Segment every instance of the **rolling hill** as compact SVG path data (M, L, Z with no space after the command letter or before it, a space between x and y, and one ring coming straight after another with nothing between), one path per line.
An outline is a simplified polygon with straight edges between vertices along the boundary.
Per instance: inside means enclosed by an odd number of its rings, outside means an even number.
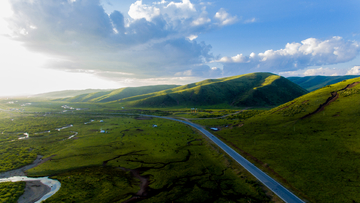
M320 88L325 87L323 86L334 84L342 81L345 80L355 78L360 76L356 75L347 75L343 76L316 76L296 77L288 77L289 80L297 84L305 89L309 91L313 91Z
M360 185L360 119L360 78L354 78L321 88L277 107L241 122L229 128L224 128L216 134L259 167L265 168L269 174L286 184L291 190L295 191L310 202L360 202Z
M219 105L224 107L237 106L272 106L279 105L307 93L307 91L283 77L269 73L252 73L248 74L235 76L218 79L210 79L194 83L181 86L159 86L131 87L114 90L110 92L101 92L81 95L71 98L64 99L64 101L75 102L106 102L127 107L191 107L210 106Z
M270 73L253 73L249 74L235 76L218 79L210 79L170 89L149 94L135 96L116 101L116 103L120 103L122 106L139 107L169 107L173 106L182 107L193 107L218 105L229 106L268 106L281 104L307 93L306 90L284 78Z
M173 88L179 86L177 85L157 85L155 86L131 87L122 88L110 91L100 92L93 92L89 94L84 94L80 95L70 98L62 99L62 101L77 102L107 102L121 99L138 95L146 94Z

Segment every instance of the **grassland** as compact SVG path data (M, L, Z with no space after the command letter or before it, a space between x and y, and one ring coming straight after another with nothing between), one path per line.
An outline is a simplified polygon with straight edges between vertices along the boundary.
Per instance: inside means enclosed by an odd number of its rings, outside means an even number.
M322 88L268 111L263 112L229 127L224 127L219 131L215 133L240 153L261 168L265 169L268 173L311 202L360 202L359 186L360 150L360 131L359 127L360 105L360 85L358 84L348 89L344 89L347 85L360 82L359 78L345 81ZM325 103L333 95L337 95L322 111L306 116L318 109L320 105ZM209 127L217 124L201 121L193 121ZM219 126L235 120L218 119Z
M181 123L155 118L150 120L134 116L118 115L105 111L108 107L101 106L98 110L94 104L89 104L88 110L71 110L64 112L59 103L55 102L33 103L13 117L1 118L0 127L1 136L0 149L7 149L6 154L2 154L1 166L7 166L3 170L13 169L31 162L38 153L50 160L28 171L29 176L50 176L59 180L62 185L60 190L45 202L121 202L133 197L139 197L144 202L269 202L270 198L265 192L260 183L255 180L245 171L204 138L191 128ZM145 193L140 193L140 182L138 176L148 181L148 187L144 188ZM18 108L22 102L15 104L6 104L2 102L4 108ZM18 140L25 131L31 136L27 139ZM70 125L72 126L58 131L54 129ZM72 106L83 107L79 104L67 104ZM20 192L22 188L13 190ZM153 124L159 126L154 129ZM76 132L76 136L69 139ZM106 133L99 132L104 129Z

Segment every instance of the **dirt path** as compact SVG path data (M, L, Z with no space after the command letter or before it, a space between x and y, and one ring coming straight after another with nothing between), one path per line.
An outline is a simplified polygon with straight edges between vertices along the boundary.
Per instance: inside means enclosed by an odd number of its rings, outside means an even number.
M339 96L338 92L341 91L348 89L349 89L360 83L360 82L355 82L351 84L348 84L346 87L335 92L331 92L331 96L324 102L326 103L320 104L320 105L315 111L310 113L306 115L301 118L302 119L308 118L317 113L321 112L327 106L331 103L337 100Z

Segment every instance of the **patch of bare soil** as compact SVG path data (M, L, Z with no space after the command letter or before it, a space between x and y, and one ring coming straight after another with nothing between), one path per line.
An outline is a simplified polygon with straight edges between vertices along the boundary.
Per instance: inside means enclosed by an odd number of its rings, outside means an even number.
M18 199L18 203L33 203L37 201L43 197L46 194L51 191L51 188L41 183L41 181L26 181L25 191L23 195Z

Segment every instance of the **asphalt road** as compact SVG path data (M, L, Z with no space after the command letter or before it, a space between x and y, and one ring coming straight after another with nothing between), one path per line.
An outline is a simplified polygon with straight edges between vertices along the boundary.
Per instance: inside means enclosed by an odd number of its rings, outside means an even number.
M303 201L288 190L279 183L270 177L254 165L239 154L215 136L206 130L202 127L196 124L190 122L177 119L168 117L157 116L145 115L141 116L147 116L160 118L172 120L184 123L193 127L197 129L209 138L231 157L253 175L260 181L284 201L288 203L305 203Z

